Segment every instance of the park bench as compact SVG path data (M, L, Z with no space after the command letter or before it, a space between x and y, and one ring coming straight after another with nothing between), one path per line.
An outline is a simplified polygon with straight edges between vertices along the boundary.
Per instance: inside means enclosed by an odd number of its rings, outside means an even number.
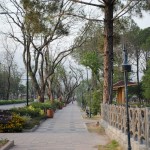
M12 121L12 115L10 111L8 110L0 110L0 123L3 124L7 124L11 119Z

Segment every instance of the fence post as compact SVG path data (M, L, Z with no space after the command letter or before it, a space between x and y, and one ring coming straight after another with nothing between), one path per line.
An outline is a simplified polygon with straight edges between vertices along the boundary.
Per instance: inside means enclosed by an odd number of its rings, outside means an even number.
M146 120L145 125L145 130L146 144L146 148L148 149L150 144L149 140L150 136L150 112L148 107L146 107L146 117L145 122Z

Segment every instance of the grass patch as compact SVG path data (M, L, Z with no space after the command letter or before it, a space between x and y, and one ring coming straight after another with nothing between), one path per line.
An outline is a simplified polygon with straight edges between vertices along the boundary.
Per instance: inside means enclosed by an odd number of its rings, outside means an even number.
M0 148L4 146L9 140L7 139L0 139Z
M105 131L103 127L100 126L98 122L97 123L93 122L91 123L86 123L87 128L89 132L96 133L100 135L105 135ZM98 148L98 150L123 150L117 141L113 140L108 143L109 144L103 145L99 145L95 147Z
M96 146L98 147L98 150L123 150L117 141L113 140L112 141L105 145L100 145Z

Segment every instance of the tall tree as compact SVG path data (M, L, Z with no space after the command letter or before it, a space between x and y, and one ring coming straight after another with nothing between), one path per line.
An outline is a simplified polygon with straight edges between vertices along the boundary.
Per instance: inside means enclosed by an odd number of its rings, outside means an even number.
M150 98L150 61L149 60L147 66L148 66L147 70L146 70L144 75L142 79L143 81L142 80L142 85L144 90L143 94L145 97L145 98L149 100Z
M147 70L148 68L148 63L150 56L150 27L149 27L147 28L146 28L140 31L139 36L141 48L143 50L144 62L145 66L143 67L143 71Z
M101 8L101 11L105 14L103 15L104 17L104 79L103 98L103 103L110 103L112 100L112 87L113 69L113 29L113 25L114 21L119 19L122 16L128 12L130 12L130 15L134 13L136 13L142 16L141 10L143 9L141 8L147 9L145 10L149 9L148 4L146 1L136 0L138 1L131 0L124 2L123 2L120 0L97 0L97 3L88 2L77 0L69 0L72 1L82 4L92 6L99 8ZM84 15L84 16L79 15L80 18L83 18L89 20L96 21L100 20L96 18L96 19L91 18L91 19L86 17L88 16ZM79 16L76 14L74 14L74 16Z
M102 79L103 69L103 50L102 52L103 46L103 38L102 33L103 35L101 28L100 28L98 23L87 22L89 23L86 25L90 24L90 26L87 32L84 37L85 39L85 43L80 47L76 49L72 55L77 61L85 67L87 67L91 69L92 73L92 85L90 85L94 88L97 88L98 81L100 81L100 76ZM79 37L78 37L79 39L81 38Z

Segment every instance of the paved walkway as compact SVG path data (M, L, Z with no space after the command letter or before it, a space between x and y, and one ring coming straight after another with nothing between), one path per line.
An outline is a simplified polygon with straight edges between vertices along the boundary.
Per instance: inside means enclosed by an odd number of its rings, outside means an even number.
M7 110L12 108L21 107L27 106L26 105L26 103L21 103L19 104L12 104L4 105L0 105L0 110Z
M14 140L15 144L15 146L10 150L96 150L95 146L102 144L100 145L106 144L107 140L108 140L106 136L101 136L95 133L89 133L87 130L84 120L81 115L80 109L75 102L74 104L70 104L66 107L61 110L58 110L55 114L53 119L48 119L40 125L40 126L35 132L29 133L2 133L0 134L0 138L7 138L11 140Z

